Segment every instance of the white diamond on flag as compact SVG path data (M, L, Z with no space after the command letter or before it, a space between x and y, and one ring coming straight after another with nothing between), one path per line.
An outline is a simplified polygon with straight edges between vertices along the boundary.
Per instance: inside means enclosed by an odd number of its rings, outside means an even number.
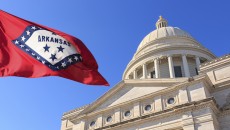
M11 42L13 43L28 54L40 62L44 64L53 70L65 69L66 68L71 65L81 61L83 60L78 60L76 59L81 59L81 55L79 54L73 45L64 38L48 30L46 30L36 26L28 26L24 31L21 36ZM71 59L75 59L74 61Z

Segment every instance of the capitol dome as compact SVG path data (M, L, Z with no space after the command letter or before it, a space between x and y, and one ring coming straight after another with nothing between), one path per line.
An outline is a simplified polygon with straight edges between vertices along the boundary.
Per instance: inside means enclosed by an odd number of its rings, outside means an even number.
M188 33L184 31L177 27L172 27L168 26L170 27L162 27L155 30L150 33L143 39L138 47L138 50L144 46L148 43L155 40L162 38L169 37L185 37L193 39L191 35Z
M132 59L127 66L125 72L124 70L123 79L145 79L164 78L168 78L189 77L198 75L199 69L199 65L204 62L215 58L217 57L204 47L189 34L185 31L177 27L168 26L168 22L161 15L156 24L156 29L145 36L138 46L137 50Z

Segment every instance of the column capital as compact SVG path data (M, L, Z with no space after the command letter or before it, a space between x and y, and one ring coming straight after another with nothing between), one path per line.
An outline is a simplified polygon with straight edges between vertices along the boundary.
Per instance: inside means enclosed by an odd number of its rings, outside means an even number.
M183 56L187 56L189 54L185 53L180 54Z
M174 54L168 54L165 56L170 57L174 56L172 55Z
M200 56L196 55L195 54L195 58L200 58Z
M135 67L132 71L132 72L137 70Z
M153 60L159 60L160 58L158 56L157 58L153 58Z

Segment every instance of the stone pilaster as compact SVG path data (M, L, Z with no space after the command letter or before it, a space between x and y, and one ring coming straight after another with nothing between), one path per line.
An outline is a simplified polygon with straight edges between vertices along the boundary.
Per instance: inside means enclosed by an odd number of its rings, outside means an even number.
M186 87L184 87L180 89L179 92L179 103L182 104L190 102L189 101L188 95Z
M195 130L193 116L191 112L187 112L182 115L182 120L183 130Z
M136 103L134 103L133 111L134 115L133 113L134 117L140 117L140 103L138 102Z
M115 110L115 123L122 121L121 120L121 112L120 108L119 108Z
M155 111L162 111L163 110L162 103L162 99L161 95L154 97L155 107Z

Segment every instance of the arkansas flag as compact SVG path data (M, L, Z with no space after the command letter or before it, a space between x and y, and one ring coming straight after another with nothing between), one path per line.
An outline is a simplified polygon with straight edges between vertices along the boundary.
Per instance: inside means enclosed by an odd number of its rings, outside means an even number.
M98 71L98 66L95 59L91 53L83 43L82 41L72 36L54 29L37 24L20 18L0 10L0 76L16 76L32 78L48 76L59 76L86 84L95 85L108 85L107 81L104 79Z

